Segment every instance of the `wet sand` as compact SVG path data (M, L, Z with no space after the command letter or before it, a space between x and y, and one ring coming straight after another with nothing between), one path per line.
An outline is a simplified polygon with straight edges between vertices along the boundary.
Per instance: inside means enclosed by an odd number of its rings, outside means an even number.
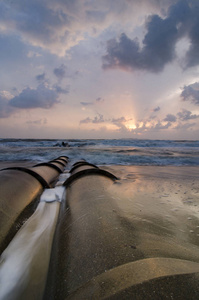
M134 225L138 235L137 245L147 257L153 257L160 256L180 258L199 262L199 168L186 166L177 167L169 166L165 167L153 166L107 166L103 167L120 178L118 182L111 187L111 193L113 198L116 202L121 215Z
M0 161L0 170L4 168L15 167L28 167L26 168L34 166L34 165L38 163L35 161Z

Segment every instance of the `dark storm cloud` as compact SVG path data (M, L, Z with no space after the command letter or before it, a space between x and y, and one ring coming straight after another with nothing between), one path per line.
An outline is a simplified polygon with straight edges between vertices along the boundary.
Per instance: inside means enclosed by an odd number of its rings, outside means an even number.
M66 67L63 63L60 67L56 68L55 68L53 72L56 77L60 80L62 80L65 76L66 78Z
M167 114L166 119L165 117L164 121L168 122L172 122L170 123L175 122L176 122L176 116L172 114Z
M43 84L41 84L35 89L27 88L22 91L18 96L16 96L9 101L9 105L19 108L23 109L42 108L48 109L52 107L54 104L58 103L58 93L54 90L47 87Z
M15 109L9 106L8 99L7 100L4 96L0 95L0 118L7 118L11 115L12 115L15 110Z
M188 100L197 105L199 105L199 82L194 82L196 83L186 86L185 85L181 94L182 99L185 101L187 101Z
M151 15L146 23L146 34L143 40L143 46L141 47L137 39L131 39L123 32L117 41L117 39L112 39L107 42L107 54L102 57L103 61L103 69L114 68L119 68L132 71L136 69L147 70L153 72L158 72L162 71L165 65L173 61L176 56L175 49L177 41L183 37L188 37L190 40L191 46L186 55L186 67L194 66L199 64L199 30L198 32L199 24L199 5L196 1L180 0L170 8L166 18L163 18L157 15Z
M192 120L195 119L199 118L199 115L193 114L192 113L192 112L185 109L184 108L181 112L177 113L178 118L182 121Z

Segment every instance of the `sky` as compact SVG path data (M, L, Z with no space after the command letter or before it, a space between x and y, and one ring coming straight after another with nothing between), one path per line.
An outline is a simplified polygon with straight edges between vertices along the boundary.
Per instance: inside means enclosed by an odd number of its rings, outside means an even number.
M86 138L131 138L164 139L199 139L199 0L42 0L0 0L0 138L53 138L57 139Z

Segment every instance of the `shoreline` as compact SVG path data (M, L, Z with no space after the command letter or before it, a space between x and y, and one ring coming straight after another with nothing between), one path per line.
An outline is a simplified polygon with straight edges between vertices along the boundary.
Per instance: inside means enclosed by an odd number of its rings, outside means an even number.
M115 175L122 178L125 176L126 172L131 173L137 174L138 173L142 174L144 176L165 176L169 175L174 176L195 176L199 178L199 166L193 166L185 165L179 166L167 165L163 166L149 165L101 165L99 166L105 169L116 173ZM186 170L186 175L185 173Z

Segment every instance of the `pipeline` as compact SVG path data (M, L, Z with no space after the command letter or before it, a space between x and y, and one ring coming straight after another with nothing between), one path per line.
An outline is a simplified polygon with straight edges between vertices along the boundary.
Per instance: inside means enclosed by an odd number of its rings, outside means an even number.
M55 183L60 173L62 173L68 161L67 156L62 156L50 162L36 165L30 168L18 167L13 167L0 170L0 243L0 254L4 250L23 223L33 212L35 210L39 200L39 197L44 189L54 186Z
M164 257L160 254L155 257L146 254L139 245L139 237L133 223L122 214L112 194L112 188L118 181L114 175L84 161L75 163L71 171L71 176L63 183L67 190L65 201L62 206L53 244L48 276L44 296L44 300L65 299L166 299L168 295L171 299L193 299L192 294L199 296L199 263L185 259L177 253L176 257Z
M17 233L6 249L4 251L1 256L0 271L0 300L27 300L25 299L34 300L32 299L42 300L48 269L53 237L59 213L60 203L62 200L65 189L64 187L59 185L59 180L54 188L46 189L42 194L36 210L33 214ZM64 173L65 180L68 176L68 173Z
M109 172L85 161L79 161L73 165L66 180L64 172L58 177L61 178L53 189L46 189L40 198L40 202L35 212L18 232L1 256L0 273L0 300L37 299L49 300L60 299L165 299L197 299L199 295L199 263L184 258L176 250L176 257L162 257L156 248L156 256L147 255L139 245L139 237L136 231L135 224L123 215L116 203L112 193L114 185L119 186L118 178ZM63 159L33 166L32 171L38 168L47 168L52 164L58 168L62 167ZM16 271L12 273L12 267L16 261L20 262ZM42 169L36 172L41 176L45 173ZM47 174L43 179L47 180ZM16 248L20 250L15 253Z

